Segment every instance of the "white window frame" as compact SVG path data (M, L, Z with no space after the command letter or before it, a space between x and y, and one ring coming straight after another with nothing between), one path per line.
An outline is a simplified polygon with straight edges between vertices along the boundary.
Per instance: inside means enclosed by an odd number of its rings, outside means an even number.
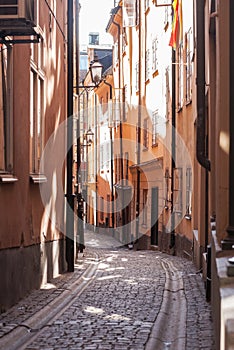
M30 82L30 143L30 174L39 174L42 169L40 169L40 162L43 148L44 144L44 84L45 76L43 68L44 68L43 53L43 39L39 44L35 45L31 44L31 59Z
M192 82L193 68L192 64L193 52L193 43L192 28L191 28L186 32L185 37L186 57L186 78L185 95L185 99L187 104L189 104L192 100Z
M166 113L165 117L166 121L169 121L170 109L170 91L169 74L169 67L167 67L165 72L166 88L166 92L165 96L166 102Z
M158 61L157 56L158 44L158 40L156 36L152 41L152 68L153 72L159 71L158 70Z
M177 69L177 83L178 81L177 88L177 106L178 110L182 109L183 105L184 98L183 93L184 93L183 84L184 65L183 54L183 47L181 43L178 48L177 61L178 62Z
M156 146L158 145L157 138L158 140L159 131L158 133L159 116L159 112L157 108L152 114L152 146Z
M148 81L150 78L150 74L151 72L150 67L151 69L150 62L150 51L148 48L145 53L145 81Z
M175 168L174 171L174 184L173 188L174 196L173 194L174 206L174 210L177 214L181 216L182 215L183 207L183 169L181 168Z
M139 83L140 85L139 76L139 62L136 62L135 70L136 74L136 83L135 88L138 93L139 90Z
M148 149L149 145L149 135L148 126L149 122L148 118L145 118L143 122L143 151Z

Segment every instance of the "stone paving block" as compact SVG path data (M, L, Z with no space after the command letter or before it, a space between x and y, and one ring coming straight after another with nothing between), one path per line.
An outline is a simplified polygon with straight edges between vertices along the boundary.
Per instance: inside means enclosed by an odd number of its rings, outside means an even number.
M105 251L103 255L109 261L103 262L102 266L108 265L108 268L99 268L98 274L84 291L78 296L74 296L73 302L68 309L52 322L50 327L43 329L41 334L31 344L32 349L40 349L45 350L46 346L52 349L83 350L108 350L112 349L121 350L144 350L155 321L159 315L164 295L164 288L166 279L165 272L161 265L161 258L174 265L179 272L184 284L183 292L186 297L187 305L186 335L187 339L187 349L200 349L199 346L203 346L207 349L213 350L213 328L210 305L206 304L204 287L200 276L194 273L195 269L191 263L183 259L165 255L159 252L143 252L124 250L119 249L114 252ZM80 271L61 279L59 287L56 292L40 291L40 295L36 292L25 302L18 305L19 310L12 311L0 318L1 323L6 321L6 327L13 323L12 321L16 315L20 316L20 322L27 319L34 311L34 306L40 305L39 309L64 292L64 288L70 288L79 275ZM174 294L174 304L178 301ZM115 275L114 280L108 277ZM204 341L202 345L200 341L201 337ZM170 318L170 312L166 315ZM95 254L90 252L90 256ZM210 348L206 346L210 343Z

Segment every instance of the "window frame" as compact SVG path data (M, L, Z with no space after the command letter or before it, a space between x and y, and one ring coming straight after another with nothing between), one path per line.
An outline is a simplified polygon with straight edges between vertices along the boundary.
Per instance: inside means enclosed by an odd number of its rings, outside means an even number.
M177 110L179 111L183 108L184 98L184 88L183 84L184 70L183 48L182 42L178 47L177 56L177 63L178 61L177 70Z
M143 189L142 192L142 226L147 227L148 213L147 201L148 197L148 189Z
M149 119L148 117L144 119L143 124L143 151L144 151L148 150L149 146Z
M158 131L158 127L159 123L158 124L159 111L157 108L152 114L152 147L154 147L158 146L158 141L157 141L159 133Z
M180 216L182 215L183 207L183 169L178 167L174 169L174 181L173 190L174 208L174 212L178 214Z
M152 67L153 73L154 75L157 71L158 73L158 61L157 57L158 43L158 39L156 36L152 41Z
M5 183L14 182L18 180L13 174L14 170L14 159L13 155L14 141L13 129L14 125L13 120L13 64L14 58L13 51L13 47L7 45L7 47L3 44L0 51L1 55L1 62L2 66L1 71L2 80L1 84L2 88L2 103L5 108L2 108L2 121L1 119L2 127L3 138L2 149L2 164L0 168L0 182ZM3 56L6 54L6 57ZM3 77L2 72L4 75Z
M146 82L150 80L151 67L150 62L150 51L148 48L145 53L145 80Z
M185 98L186 104L187 104L191 103L192 99L192 84L193 68L192 64L193 54L193 45L192 41L193 39L192 32L192 28L190 27L188 31L185 34L185 41L186 61L186 77L185 94Z
M43 55L43 39L39 44L35 45L31 45L30 72L30 138L29 144L30 154L29 164L30 172L30 176L31 180L35 183L46 181L46 180L40 172L44 170L40 168L40 162L44 145L45 127L45 109L44 111L45 98L44 94L45 88L45 79Z

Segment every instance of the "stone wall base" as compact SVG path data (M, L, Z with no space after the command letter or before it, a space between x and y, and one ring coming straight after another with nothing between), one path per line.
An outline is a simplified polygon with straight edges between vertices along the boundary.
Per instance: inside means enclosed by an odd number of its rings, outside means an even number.
M12 306L34 289L38 289L42 285L59 274L65 271L64 251L65 247L65 242L62 238L62 240L44 243L26 247L15 248L0 250L0 274L1 278L0 289L0 312L3 312Z

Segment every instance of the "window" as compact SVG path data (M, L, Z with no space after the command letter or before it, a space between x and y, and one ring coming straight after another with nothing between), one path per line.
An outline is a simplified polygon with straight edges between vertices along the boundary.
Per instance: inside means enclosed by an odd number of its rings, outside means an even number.
M102 197L100 197L100 220L103 221L104 221L104 198Z
M0 73L0 173L7 173L11 174L13 171L13 111L12 113L13 99L12 89L13 81L13 55L12 48L2 45L0 52L0 62L1 66Z
M140 21L139 14L140 16L140 7L141 3L140 0L135 0L136 2L136 25L139 25Z
M148 118L146 118L144 119L143 130L143 150L147 150L148 148Z
M158 110L155 110L152 115L152 146L156 146L157 144L158 133L158 129L159 117Z
M145 0L145 11L147 11L149 7L149 3L150 1L149 0Z
M123 26L126 27L130 27L135 26L136 18L136 0L123 0L122 8L123 10Z
M99 33L89 33L89 45L99 45Z
M169 209L170 197L169 184L170 176L168 167L165 171L165 198L164 207L165 209Z
M122 52L125 52L126 50L126 48L128 44L126 29L127 28L123 27L122 40Z
M174 210L177 214L181 215L182 213L183 206L182 199L182 168L175 168L174 171Z
M186 103L190 103L192 99L192 49L193 51L192 42L192 29L190 28L188 32L185 34L185 38L186 56L186 80L185 93Z
M104 143L100 144L100 169L103 169L104 167L104 144L102 144Z
M136 65L135 69L136 73L136 85L135 86L137 92L139 89L139 62L137 62Z
M145 225L146 227L147 223L147 203L148 189L143 189L143 216L142 225Z
M177 78L178 82L177 97L177 104L178 110L182 108L183 106L183 64L184 66L183 57L183 49L182 44L181 44L178 49L178 67L177 71L178 73Z
M30 92L31 90L30 99L30 174L38 174L40 169L40 162L42 153L44 129L44 81L42 44L38 44L33 46L31 60L30 83Z
M187 168L186 171L186 212L185 217L189 219L191 218L192 210L192 172L191 168Z
M157 49L158 41L156 37L152 42L152 66L153 72L156 72L158 69L157 52Z
M128 97L127 93L128 93L127 89L127 85L125 85L123 89L123 121L125 122L127 119L127 95Z
M169 120L170 110L170 92L169 75L169 68L167 68L165 73L166 87L166 96L165 94L166 100L166 113L165 118L167 122Z
M125 174L124 175L126 180L128 180L128 176L129 162L129 153L127 152L125 152Z
M164 28L165 32L167 31L169 24L169 7L167 6L165 6L164 21Z
M150 78L150 50L148 50L150 49L146 50L145 57L146 55L145 60L145 81L149 80Z
M118 65L119 59L119 49L118 42L115 42L114 44L113 57L114 55L113 60L113 61L115 65Z

